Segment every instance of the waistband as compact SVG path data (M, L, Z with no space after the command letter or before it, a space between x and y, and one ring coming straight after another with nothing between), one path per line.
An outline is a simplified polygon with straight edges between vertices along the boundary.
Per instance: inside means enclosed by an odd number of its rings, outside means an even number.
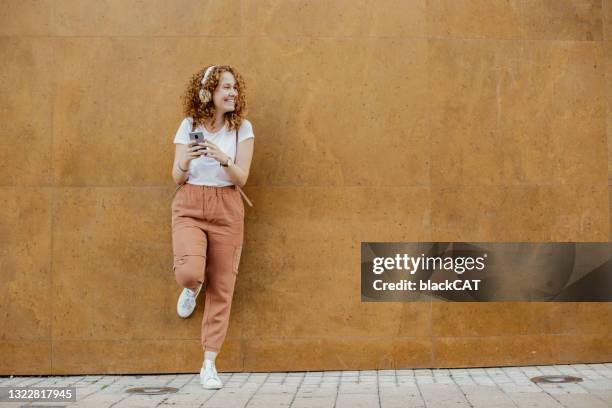
M186 184L185 182L185 187L201 190L205 191L226 192L232 191L236 191L238 190L236 185L220 186L199 185L193 184L187 182Z

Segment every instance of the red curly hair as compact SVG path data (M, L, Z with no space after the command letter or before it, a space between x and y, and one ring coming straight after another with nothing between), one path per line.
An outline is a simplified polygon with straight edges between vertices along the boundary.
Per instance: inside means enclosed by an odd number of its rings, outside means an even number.
M193 75L190 80L183 96L183 106L185 115L194 119L193 129L205 123L213 124L215 117L216 109L212 98L205 104L199 99L199 93L201 86L201 82L205 72L209 66L208 66ZM246 98L246 89L244 81L242 77L235 68L229 65L218 65L210 72L204 87L212 96L217 87L221 76L223 72L230 72L234 77L236 81L237 91L237 96L235 100L235 110L225 113L225 118L229 123L229 130L238 129L246 115L247 111Z

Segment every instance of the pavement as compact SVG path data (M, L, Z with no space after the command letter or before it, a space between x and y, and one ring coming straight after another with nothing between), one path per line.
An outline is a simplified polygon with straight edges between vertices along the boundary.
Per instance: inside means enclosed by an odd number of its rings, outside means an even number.
M142 407L220 407L279 408L283 407L304 408L348 408L451 407L516 408L520 407L541 408L557 407L574 408L612 408L612 363L592 364L478 368L370 370L354 371L260 372L218 373L225 386L219 390L205 390L199 383L199 374L47 376L0 377L0 386L31 387L50 387L69 386L76 387L76 402L68 403L35 402L29 403L0 402L0 407L47 406L135 408ZM566 375L583 378L582 382L566 383L534 383L529 379L544 375ZM176 393L154 395L127 394L126 390L133 387L175 387Z

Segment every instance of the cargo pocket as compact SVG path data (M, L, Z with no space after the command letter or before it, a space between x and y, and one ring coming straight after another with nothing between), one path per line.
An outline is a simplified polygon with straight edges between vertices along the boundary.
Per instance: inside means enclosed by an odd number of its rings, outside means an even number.
M236 275L238 274L239 264L241 256L242 248L242 246L238 246L234 248L233 261L233 265L232 272Z
M173 266L173 270L176 274L176 270L177 266L179 266L184 265L187 261L188 263L188 257L195 257L193 256L203 257L202 255L198 254L184 254L176 255L175 253L174 258Z
M177 256L175 253L174 258L172 268L173 273L176 279L177 277L178 279L177 270L177 266L180 265L184 264L186 261L185 257L183 256Z
M174 255L174 258L173 269L175 272L177 265L182 265L187 261L186 256L188 255Z
M203 272L205 267L206 257L199 254L174 254L173 271L176 282L181 286L186 287L193 287L199 284L203 284L205 280Z

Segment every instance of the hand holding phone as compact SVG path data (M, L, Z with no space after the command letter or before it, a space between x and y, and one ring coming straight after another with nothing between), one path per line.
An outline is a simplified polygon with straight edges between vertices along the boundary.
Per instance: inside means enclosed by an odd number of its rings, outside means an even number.
M189 145L190 147L194 147L201 143L203 143L205 139L202 131L199 131L195 132L190 132L189 135L190 139L190 143ZM200 155L208 148L204 147L198 147L193 150L193 151L198 152Z
M196 159L202 156L202 152L208 148L202 146L198 146L199 143L203 143L204 139L203 132L199 131L200 132L190 132L189 135L190 142L187 144L187 148L180 162L183 163L182 167L188 166L192 159Z

